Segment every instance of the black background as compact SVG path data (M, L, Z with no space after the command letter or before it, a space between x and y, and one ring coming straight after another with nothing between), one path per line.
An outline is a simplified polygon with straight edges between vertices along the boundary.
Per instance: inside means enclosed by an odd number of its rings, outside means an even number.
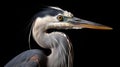
M68 31L60 30L65 33L69 36L69 37L73 45L74 51L74 67L78 67L95 66L114 66L118 64L119 47L118 46L120 45L119 41L120 41L119 35L120 36L119 32L120 32L119 18L116 16L118 16L119 8L118 2L114 1L105 1L100 0L95 1L89 0L91 1L83 0L78 1L76 0L71 1L69 0L47 0L49 1L41 0L37 1L33 0L34 1L22 1L4 2L3 9L0 11L3 11L1 15L3 21L1 21L1 30L2 36L1 34L0 57L0 67L2 67L10 60L17 55L24 51L29 49L28 46L28 37L30 20L33 16L36 12L37 13L42 6L57 6L65 10L67 10L71 12L77 17L91 21L92 21L105 25L109 26L113 28L113 30L94 30L90 29L72 30L66 30ZM31 45L33 49L35 48L40 49L38 45L31 39L32 41Z

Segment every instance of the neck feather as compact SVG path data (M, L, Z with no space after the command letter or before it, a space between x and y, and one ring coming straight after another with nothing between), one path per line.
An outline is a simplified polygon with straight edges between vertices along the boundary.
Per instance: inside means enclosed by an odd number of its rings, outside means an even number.
M71 43L70 43L65 35L65 34L58 32L53 32L55 33L51 33L51 35L55 35L56 42L54 42L56 43L52 45L55 47L51 49L52 51L51 55L48 56L49 59L48 60L49 64L48 62L48 66L53 67L72 67L72 59L73 61L72 52L72 47Z

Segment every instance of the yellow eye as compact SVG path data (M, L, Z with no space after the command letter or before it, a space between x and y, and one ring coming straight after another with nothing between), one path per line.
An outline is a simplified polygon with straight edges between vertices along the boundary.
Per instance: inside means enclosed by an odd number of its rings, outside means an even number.
M63 16L62 15L58 15L57 18L59 21L63 21Z

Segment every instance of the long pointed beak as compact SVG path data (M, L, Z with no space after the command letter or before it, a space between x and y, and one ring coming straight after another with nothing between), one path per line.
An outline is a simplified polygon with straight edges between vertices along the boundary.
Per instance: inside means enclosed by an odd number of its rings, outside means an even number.
M103 25L93 22L81 19L75 17L70 20L69 21L72 25L73 30L74 29L78 29L85 28L95 29L108 30L112 30L112 28L107 26Z

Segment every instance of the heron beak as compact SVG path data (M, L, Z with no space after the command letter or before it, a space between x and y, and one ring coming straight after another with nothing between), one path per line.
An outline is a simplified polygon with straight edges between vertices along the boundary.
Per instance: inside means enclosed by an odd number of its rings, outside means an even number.
M72 29L77 29L86 28L95 29L108 30L112 30L112 28L107 26L96 23L89 21L81 19L74 17L70 20L69 21L72 25Z

